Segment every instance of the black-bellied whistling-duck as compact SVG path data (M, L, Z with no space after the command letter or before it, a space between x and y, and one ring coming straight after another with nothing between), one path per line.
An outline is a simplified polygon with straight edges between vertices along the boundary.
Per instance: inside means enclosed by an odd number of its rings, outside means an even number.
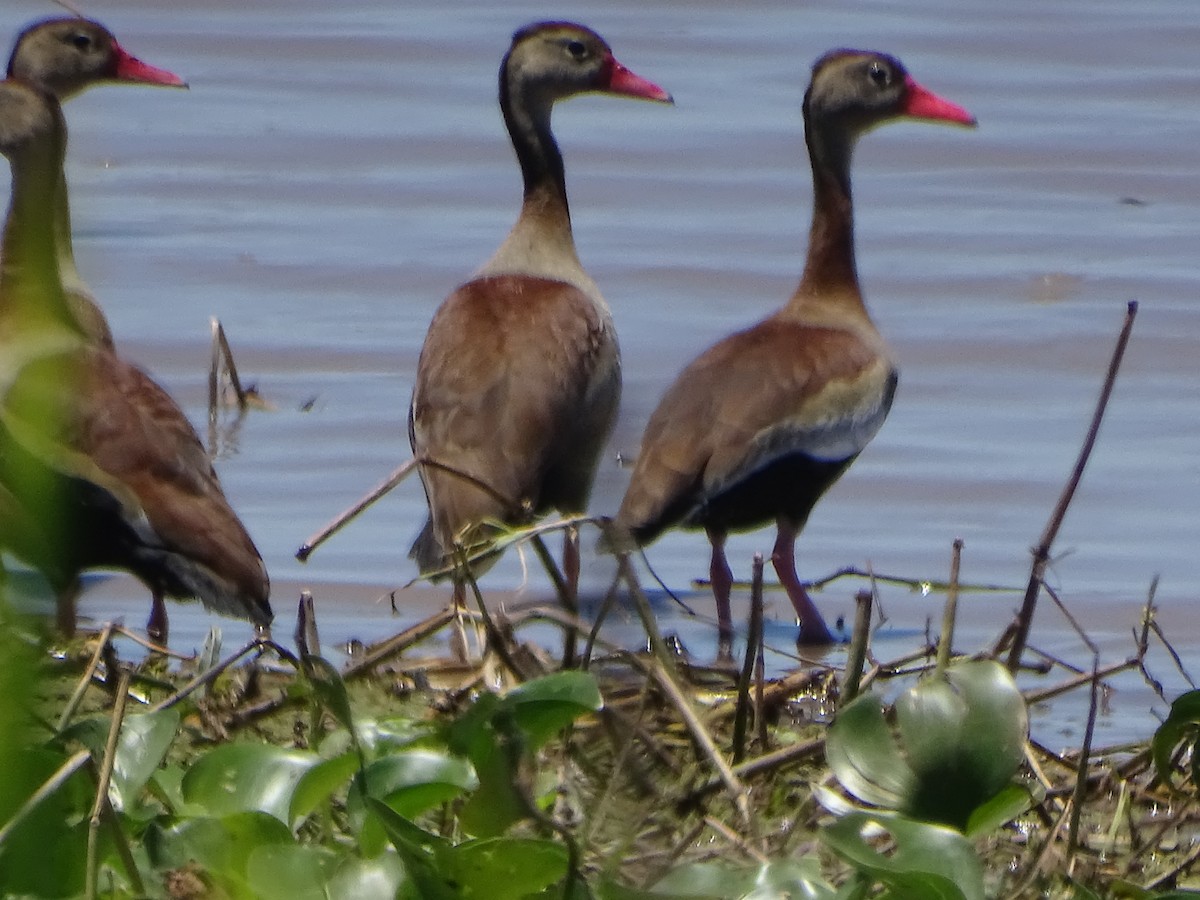
M11 161L12 199L3 237L3 264L0 270L0 511L8 513L0 524L0 542L43 571L59 594L59 622L65 631L72 631L79 572L91 567L128 569L151 589L154 600L149 631L164 641L168 624L162 597L198 598L216 611L267 625L271 620L267 573L255 546L224 497L208 457L182 411L150 377L80 331L59 275L53 211L59 189L67 132L55 97L14 78L0 83L0 151Z
M712 546L711 577L717 606L722 653L727 653L732 632L730 609L731 573L723 550L727 532L778 524L771 560L799 618L802 643L829 644L833 636L795 574L794 543L816 501L852 462L882 425L892 402L898 376L884 341L870 318L860 292L855 263L850 178L851 153L857 138L870 128L894 119L907 118L975 125L970 113L917 85L897 59L877 53L838 49L823 56L814 66L803 109L814 187L814 208L807 259L800 284L787 304L767 319L714 345L683 370L650 418L617 522L645 544L675 525L706 529Z
M18 35L7 68L8 77L21 80L55 96L61 103L98 83L136 83L186 88L186 83L173 73L147 64L129 54L106 28L98 22L76 17L65 17L40 21L29 26ZM84 332L102 345L113 346L112 335L106 319L77 270L73 254L70 215L64 174L64 188L59 192L55 212L55 229L61 280L73 311Z
M492 531L488 523L522 524L555 508L568 515L585 511L598 459L615 419L620 393L619 353L609 308L577 257L572 235L562 158L549 126L554 102L591 91L670 102L670 94L620 65L601 36L580 25L561 22L531 24L517 32L499 70L499 102L524 178L524 201L518 220L489 262L444 301L432 321L420 355L409 416L410 438L428 501L430 519L411 551L423 572L438 571L453 562L454 547L485 545ZM578 578L577 551L569 541L564 566L569 582ZM456 576L456 599L461 600L462 579Z

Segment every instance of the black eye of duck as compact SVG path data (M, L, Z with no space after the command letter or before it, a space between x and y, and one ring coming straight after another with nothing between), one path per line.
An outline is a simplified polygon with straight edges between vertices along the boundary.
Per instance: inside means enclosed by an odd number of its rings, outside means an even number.
M570 55L577 60L584 60L588 55L587 48L584 43L578 40L572 40L567 43L566 48Z
M88 35L81 33L75 33L70 38L71 43L77 50L86 51L92 46L92 40Z
M875 85L881 87L885 87L889 85L891 81L891 74L887 67L880 62L876 61L870 64L868 71L869 76Z

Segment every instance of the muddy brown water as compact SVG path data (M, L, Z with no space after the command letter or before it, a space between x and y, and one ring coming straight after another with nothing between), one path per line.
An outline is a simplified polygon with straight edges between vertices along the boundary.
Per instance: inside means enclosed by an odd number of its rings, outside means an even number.
M817 578L848 564L915 578L945 578L952 539L964 538L963 579L1022 586L1035 543L1079 448L1128 299L1142 307L1098 447L1058 540L1051 581L1111 662L1132 652L1130 633L1156 574L1160 619L1186 664L1198 661L1200 618L1193 611L1200 575L1200 254L1200 124L1194 42L1200 11L1191 0L1145 0L1141 4L914 2L585 3L465 2L448 6L374 0L177 4L114 0L95 10L135 54L185 75L192 90L101 89L71 102L69 172L79 266L108 311L121 348L160 379L202 425L210 314L224 321L242 368L278 409L251 415L222 447L218 470L270 566L281 633L289 634L299 590L314 589L325 643L384 637L438 606L445 594L427 587L402 594L397 615L376 598L416 574L405 553L425 514L417 481L406 483L303 565L291 557L301 540L407 457L404 415L423 332L440 299L489 255L515 217L521 184L495 103L496 67L513 28L545 16L583 20L606 36L623 63L674 92L676 108L604 97L577 98L556 110L580 254L611 303L625 358L623 413L593 495L595 513L615 511L628 474L614 460L635 453L641 428L667 382L697 351L780 305L799 276L811 197L799 110L810 62L836 45L895 52L920 82L973 111L979 130L896 123L865 137L855 157L859 269L871 309L903 366L897 402L882 433L814 512L798 550L802 574ZM1099 744L1147 735L1164 708L1137 677L1121 677L1100 721ZM875 650L885 660L916 647L941 600L883 587L888 618ZM666 584L683 591L708 568L703 535L673 532L652 547L649 558ZM966 597L958 644L971 651L995 639L1019 601L1016 593ZM88 592L82 612L143 624L148 598L133 581L117 577ZM544 575L512 554L483 580L486 595L515 602L547 595ZM188 605L172 607L173 643L188 650L216 623L232 646L249 630ZM1091 655L1045 600L1032 631L1034 644L1087 666ZM701 659L712 655L711 602L694 592L695 621L661 603L663 628L680 632ZM1035 729L1050 743L1078 744L1085 711L1082 699L1035 712ZM850 613L856 584L841 581L817 596L830 618ZM5 34L54 9L47 4L4 1ZM773 539L769 530L731 539L730 556L742 568ZM773 594L771 640L788 645L787 600ZM1174 693L1185 685L1160 652L1154 670ZM609 566L592 561L587 584L602 590Z

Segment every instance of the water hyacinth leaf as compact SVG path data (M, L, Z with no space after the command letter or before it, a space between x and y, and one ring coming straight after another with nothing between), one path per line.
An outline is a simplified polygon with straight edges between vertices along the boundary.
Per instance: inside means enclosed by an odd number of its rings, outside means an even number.
M550 738L582 716L601 710L603 699L594 677L590 673L577 671L564 671L541 677L516 687L503 698L503 704L510 708L516 724L526 733L532 751L538 749Z
M821 877L819 860L808 858L794 861L779 861L756 867L750 867L718 862L702 862L677 867L656 883L648 897L708 898L714 900L733 898L740 900L774 900L783 896L811 900L835 900L837 893Z
M884 717L881 702L875 695L865 693L840 710L828 731L826 743L827 762L844 789L865 803L891 809L899 808L912 791L914 780L912 770L900 752Z
M336 668L321 656L309 656L305 660L307 674L315 694L322 704L350 734L354 734L353 714L345 684Z
M210 815L219 816L241 811L259 811L267 813L286 825L290 824L289 811L294 790L304 774L321 761L316 754L264 744L237 743L219 746L198 759L185 774L182 783L183 796L188 803L202 806Z
M1008 785L1023 761L1023 750L1028 731L1028 721L1023 698L1006 669L997 662L984 661L955 666L943 677L928 677L900 697L895 704L901 744L916 779L901 809L912 818L949 824L963 831L974 809Z
M983 874L981 865L971 844L957 831L941 826L899 818L886 818L863 813L852 813L822 830L821 839L836 853L857 870L889 888L888 896L897 900L984 900ZM888 834L894 846L890 855L883 855L872 845L871 838Z
M249 855L246 865L246 882L258 900L326 900L327 894L324 886L335 868L337 858L333 851L317 845L283 844L268 844L257 848Z
M152 864L158 869L179 868L191 862L198 864L205 873L218 879L223 889L234 896L251 898L255 896L246 878L247 863L251 855L261 847L293 844L292 836L286 825L273 816L260 812L242 812L220 818L210 817L191 818L165 829L154 826L148 831L145 843Z
M412 818L432 807L441 804L477 787L478 780L470 763L459 757L432 751L419 750L389 755L373 762L364 771L364 777L351 785L348 798L348 810L353 820L361 823L366 811L362 796L364 783L367 795L384 802L402 816Z
M327 884L327 896L331 898L352 898L359 900L420 900L420 896L406 874L403 863L397 854L384 854L372 859L351 858L343 861Z
M963 833L968 837L977 838L992 833L1023 814L1045 798L1045 789L1040 783L1010 783L971 811Z
M115 808L119 810L129 808L163 761L179 729L180 717L177 709L170 708L126 717L122 723L112 776L110 798Z
M1151 743L1152 754L1158 777L1164 784L1172 785L1173 768L1171 761L1177 747L1185 741L1194 746L1200 738L1200 690L1194 690L1181 695L1173 701L1167 718L1156 731ZM1193 751L1193 783L1200 785L1195 767L1199 754Z
M384 803L372 797L367 797L367 806L391 841L404 865L407 874L416 888L416 896L424 900L460 900L461 894L451 879L445 874L440 862L451 846L449 842L439 836L426 832L402 817Z
M562 844L548 840L505 838L491 838L464 842L443 856L443 870L458 884L463 897L487 898L491 900L518 900L559 882L566 876L568 853Z
M348 784L350 779L359 767L359 757L354 751L347 751L338 756L320 761L303 773L292 792L288 813L288 823L294 829L315 810Z
M110 799L117 810L126 810L134 804L138 794L158 769L178 731L180 719L178 711L173 708L156 712L127 715L122 722L110 785ZM91 753L98 767L104 757L111 720L108 716L93 716L77 722L63 733L63 737L83 744Z

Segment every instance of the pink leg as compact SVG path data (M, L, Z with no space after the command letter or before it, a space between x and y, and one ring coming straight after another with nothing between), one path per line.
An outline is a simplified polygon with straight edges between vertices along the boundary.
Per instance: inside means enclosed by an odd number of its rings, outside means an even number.
M731 647L733 635L730 598L733 577L724 552L726 533L721 530L710 528L706 529L712 548L710 568L710 579L716 604L718 619L719 638L718 655L722 658L728 658L731 654Z
M165 646L168 639L168 618L162 593L156 590L152 592L152 610L147 625L147 634L150 639L161 646Z
M806 645L827 645L835 642L819 611L802 586L796 574L794 553L797 530L790 522L780 519L777 523L777 538L772 555L772 563L795 609L800 625L800 634L796 642Z

